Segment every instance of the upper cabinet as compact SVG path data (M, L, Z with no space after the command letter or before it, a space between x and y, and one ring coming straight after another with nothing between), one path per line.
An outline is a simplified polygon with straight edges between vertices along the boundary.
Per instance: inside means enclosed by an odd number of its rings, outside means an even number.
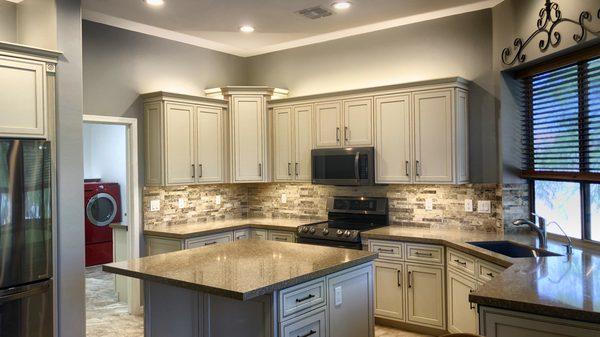
M341 102L338 101L334 102L315 103L315 119L316 147L320 148L327 147L337 147L342 145L341 135L342 113L342 106Z
M144 101L145 169L146 185L178 185L225 182L224 168L225 164L223 153L225 138L224 122L227 103L222 100L160 92L143 95Z
M371 98L358 98L354 99L315 103L315 131L316 147L321 148L359 146L373 146L373 104Z
M273 179L276 181L300 181L309 182L311 179L311 164L312 136L312 105L298 105L274 108L272 111L273 137Z
M59 54L54 52L44 51L17 45L13 45L0 43L0 137L31 138L49 138L50 108L54 101L53 97L54 92L52 83L56 66L56 59Z
M228 101L230 110L229 131L229 151L231 183L248 183L269 181L270 177L268 154L269 146L268 117L266 104L267 100L276 97L283 97L287 94L287 90L265 87L252 87L238 86L234 87L224 87L206 90L207 97L222 98Z

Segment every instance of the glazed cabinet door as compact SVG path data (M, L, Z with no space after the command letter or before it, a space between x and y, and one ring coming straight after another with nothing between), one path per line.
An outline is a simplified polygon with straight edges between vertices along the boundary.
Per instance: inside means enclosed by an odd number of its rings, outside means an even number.
M311 105L303 105L293 107L294 119L294 165L293 170L296 182L297 181L311 182L311 161L312 139L312 114L313 110Z
M371 98L361 99L344 101L344 121L343 138L345 146L373 146L373 102Z
M404 281L403 264L399 263L394 263L377 261L374 263L375 277L375 315L381 317L402 321L404 320L405 294Z
M412 180L413 168L411 154L412 140L410 94L375 97L376 144L375 148L376 154L376 181L379 183L410 183Z
M443 329L445 325L444 312L444 290L443 267L406 264L407 278L407 321L410 322Z
M447 279L448 303L448 331L455 333L467 333L478 334L478 318L476 305L469 302L468 295L476 289L476 282L454 271L449 269Z
M293 127L292 107L273 108L273 138L274 170L273 174L276 181L289 181L293 180L295 176L294 171L295 165L293 155L293 145L292 141Z
M333 102L315 103L315 115L316 147L320 148L337 147L342 145L341 135L342 105L338 100Z
M196 170L194 156L194 119L195 109L193 105L170 103L166 103L165 120L166 160L166 185L187 184L195 183Z
M440 90L418 92L413 95L415 140L415 182L421 182L433 183L440 182L453 182L453 129L452 106L452 89Z
M47 118L47 103L46 99L47 93L45 63L29 60L0 57L0 137L30 137L43 138L47 136L46 130Z
M196 116L196 164L195 168L196 172L195 176L197 182L204 183L208 183L223 182L223 110L219 108L202 106L198 106Z
M234 96L232 100L233 109L232 113L233 125L233 168L234 182L263 182L265 174L265 169L263 161L265 129L264 122L264 99L260 96L241 96Z

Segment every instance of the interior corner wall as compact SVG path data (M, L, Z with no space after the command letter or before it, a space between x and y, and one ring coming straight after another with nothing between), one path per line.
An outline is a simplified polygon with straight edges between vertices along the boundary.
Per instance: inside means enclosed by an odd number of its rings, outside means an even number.
M17 43L33 46L45 49L57 50L56 30L57 24L56 15L56 0L26 0L17 4L16 13L16 19Z
M494 88L491 59L492 55L492 9L483 10L384 30L322 43L256 56L248 59L250 85L267 85L289 88L292 96L320 93L456 76L460 76L472 81L470 92L470 164L472 183L497 183L499 174L497 136L497 116L493 92Z
M16 17L16 4L11 2L5 1L0 1L0 41L4 41L13 43L17 43Z

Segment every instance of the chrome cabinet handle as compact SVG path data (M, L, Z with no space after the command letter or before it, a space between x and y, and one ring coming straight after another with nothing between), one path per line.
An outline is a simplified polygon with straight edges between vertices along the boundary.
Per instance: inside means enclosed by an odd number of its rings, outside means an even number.
M471 302L469 302L470 308L472 310L476 308L475 304ZM470 288L469 293L473 293L474 291L475 290L471 289Z
M485 274L491 278L494 278L494 274L490 272L490 273Z
M345 126L344 129L344 140L347 141L349 140L349 135L348 137L349 131L349 130L347 126Z
M410 270L408 273L408 288L412 288L412 273Z
M296 162L295 165L295 175L298 176L299 174L299 163Z
M258 169L259 177L262 177L262 163L258 163Z
M195 172L195 164L190 165L192 166L192 178L195 178L196 173Z
M291 176L291 163L288 162L288 166L287 167L288 171L288 175Z
M405 172L406 176L407 176L411 175L409 173L409 161L405 161Z
M402 286L401 279L401 270L397 270L397 286L400 287Z
M309 295L303 298L298 299L294 300L297 302L295 303L300 303L315 297L315 295L313 294L309 294Z
M205 246L216 244L218 243L215 241L206 243L205 242Z
M339 142L340 140L340 128L338 127L336 127L336 142Z
M201 179L203 176L203 165L201 164L199 164L200 173L199 176Z
M467 264L468 263L458 260L460 259L456 259L453 261L461 265L466 266Z
M394 253L393 252L395 251L392 249L386 249L378 248L378 252Z
M422 256L431 257L433 256L432 253L425 253L418 251L417 250L414 254L418 256Z
M416 172L415 171L416 176L420 176L421 174L421 166L420 161L417 160L415 164L415 168Z
M317 333L315 330L310 330L307 334L301 335L297 335L297 337L307 337L313 335Z

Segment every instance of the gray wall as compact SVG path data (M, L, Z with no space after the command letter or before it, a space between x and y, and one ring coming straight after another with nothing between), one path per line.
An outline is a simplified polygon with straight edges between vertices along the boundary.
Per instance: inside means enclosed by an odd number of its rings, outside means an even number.
M82 205L83 195L82 98L82 73L81 10L80 0L57 0L57 44L62 53L57 67L56 84L56 127L57 195L57 232L55 245L57 250L56 273L58 316L57 321L58 337L78 337L85 336L85 295L84 272L84 244L83 207L74 207L74 205Z
M472 182L498 182L498 160L496 134L496 117L493 93L494 87L491 59L492 51L492 10L484 10L362 35L253 57L249 61L249 74L250 84L263 84L290 88L292 96L326 92L455 76L461 76L472 81L470 101L470 149Z

